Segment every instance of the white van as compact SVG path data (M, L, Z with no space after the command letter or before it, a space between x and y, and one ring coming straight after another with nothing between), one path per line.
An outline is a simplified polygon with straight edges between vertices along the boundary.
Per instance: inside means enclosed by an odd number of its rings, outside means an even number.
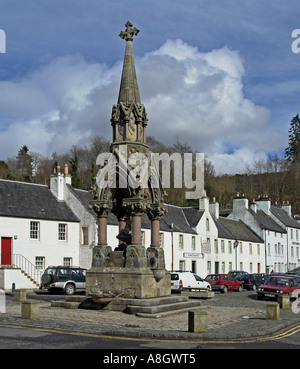
M174 291L181 291L184 289L188 287L195 288L203 288L203 290L207 290L210 291L212 290L210 284L197 275L191 272L170 272L171 276L171 290Z

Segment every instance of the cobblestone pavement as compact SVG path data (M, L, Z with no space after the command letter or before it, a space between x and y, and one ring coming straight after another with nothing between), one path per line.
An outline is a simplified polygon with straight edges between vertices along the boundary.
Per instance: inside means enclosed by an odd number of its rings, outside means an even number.
M144 318L120 312L103 310L68 309L51 307L50 301L40 300L40 320L21 319L21 303L15 302L13 296L7 296L5 313L0 314L0 324L7 325L27 326L45 329L51 329L76 332L84 332L92 334L153 338L170 339L242 339L248 337L259 337L272 334L291 325L300 324L300 315L294 313L290 310L280 310L280 320L272 321L265 319L267 301L257 301L255 293L245 291L238 293L230 291L227 295L216 293L213 299L201 300L202 307L207 313L207 333L198 334L188 332L188 312L158 318ZM29 293L27 299L34 298Z

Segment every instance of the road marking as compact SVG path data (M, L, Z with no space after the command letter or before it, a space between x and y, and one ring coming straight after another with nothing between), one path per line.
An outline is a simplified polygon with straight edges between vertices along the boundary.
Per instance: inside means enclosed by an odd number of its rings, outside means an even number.
M21 337L36 338L46 336L51 334L49 332L39 331L32 331L34 330L24 331L26 330L20 328L16 328L6 327L0 326L0 336L3 337L15 337L13 338Z
M277 335L269 337L266 337L258 339L258 341L276 340L288 337L300 331L300 325L294 327L289 330Z
M57 329L40 328L23 326L1 325L0 327L12 328L21 329L25 329L42 332L61 334L80 336L87 337L103 339L124 340L130 341L153 342L178 342L191 344L195 343L200 344L221 344L236 343L234 344L243 343L250 343L264 341L269 341L282 339L290 336L300 331L300 324L286 331L276 335L272 336L258 338L248 339L234 339L210 340L200 339L196 340L184 339L163 339L136 337L118 336L114 336L110 335L89 333L83 332L69 331L65 331Z

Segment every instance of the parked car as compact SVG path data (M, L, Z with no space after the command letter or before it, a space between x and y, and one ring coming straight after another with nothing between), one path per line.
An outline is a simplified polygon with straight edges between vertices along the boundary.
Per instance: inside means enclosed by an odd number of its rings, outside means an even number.
M235 270L231 271L228 273L231 277L236 278L238 275L243 274L249 274L245 271L239 270Z
M213 291L217 290L221 292L221 293L225 293L229 290L233 290L241 292L243 288L242 282L238 281L228 274L211 274L206 276L205 280L210 283L211 287Z
M64 266L49 266L44 272L41 278L41 287L49 290L50 292L55 291L62 291L68 295L73 295L76 291L81 290L85 290L86 284L86 269L78 267Z
M243 283L243 288L248 290L252 290L256 291L257 287L261 285L264 281L264 274L251 274L245 273L247 274L239 274L235 279Z
M202 288L211 291L211 287L210 284L197 275L191 272L171 272L171 291L175 292L176 291L178 292L184 290L184 289L189 287L193 288Z
M300 288L299 287L297 280L293 277L281 276L272 276L268 278L264 284L260 285L257 290L257 298L260 300L265 297L278 299L278 296L283 295L287 295L291 296L293 291Z
M256 287L258 287L262 284L267 280L267 274L265 273L256 273L252 274L252 275L255 281Z
M300 286L300 276L299 275L295 275L287 274L286 276L292 277L295 278L297 285Z

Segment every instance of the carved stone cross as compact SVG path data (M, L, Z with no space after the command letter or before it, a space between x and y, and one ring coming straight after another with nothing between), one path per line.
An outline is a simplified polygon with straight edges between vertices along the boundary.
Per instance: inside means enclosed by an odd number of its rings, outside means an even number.
M121 38L126 40L127 41L133 41L133 36L138 34L139 32L139 31L136 27L132 28L133 25L128 21L127 21L126 25L125 23L126 31L121 31L119 35Z

